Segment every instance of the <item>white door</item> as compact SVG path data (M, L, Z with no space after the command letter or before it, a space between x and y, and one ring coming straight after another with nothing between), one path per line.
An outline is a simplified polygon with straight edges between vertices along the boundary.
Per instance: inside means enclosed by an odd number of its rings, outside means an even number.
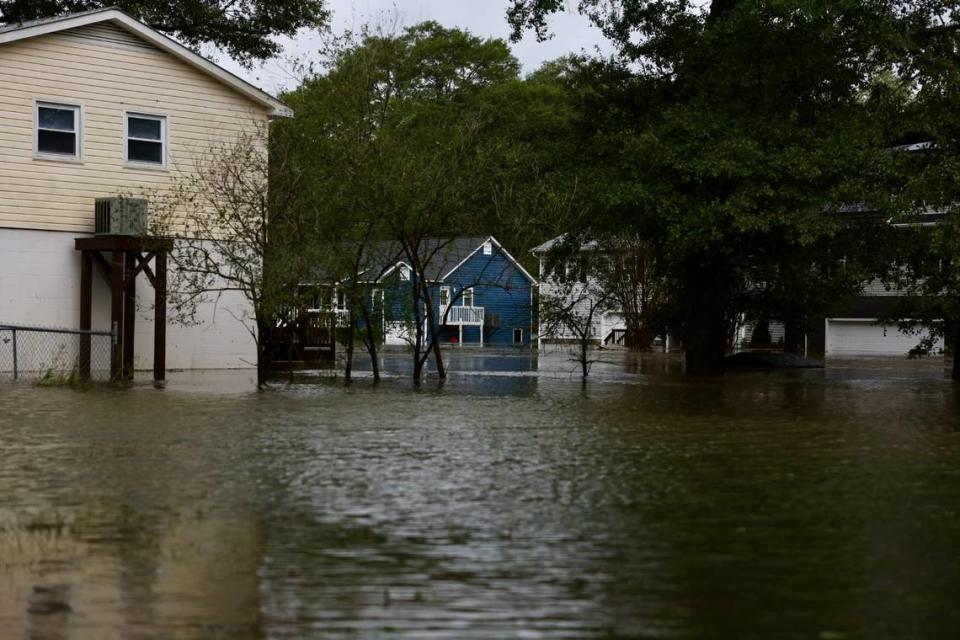
M828 320L826 327L826 354L833 356L856 356L867 355L906 356L910 350L917 346L923 336L907 334L900 331L897 325L876 324L869 320ZM942 341L938 341L935 351L942 349Z
M450 306L451 290L449 286L441 286L439 292L439 312L440 324L444 324L447 317L447 310Z

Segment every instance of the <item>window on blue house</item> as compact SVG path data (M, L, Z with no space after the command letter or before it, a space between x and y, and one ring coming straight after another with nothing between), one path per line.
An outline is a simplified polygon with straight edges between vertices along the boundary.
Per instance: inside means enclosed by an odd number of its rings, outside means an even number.
M475 302L474 297L474 291L471 287L463 291L462 298L462 306L467 307L473 307Z
M492 255L492 242L488 241L483 244L483 255L487 256Z
M523 328L515 328L513 331L513 344L523 344Z

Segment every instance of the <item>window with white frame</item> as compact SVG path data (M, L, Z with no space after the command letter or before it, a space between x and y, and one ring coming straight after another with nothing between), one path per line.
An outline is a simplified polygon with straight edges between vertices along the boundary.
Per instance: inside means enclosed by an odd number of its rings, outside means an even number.
M167 164L166 133L166 117L142 114L128 113L126 117L126 161L133 164L163 167Z
M483 244L483 255L487 256L492 255L492 242L488 241Z
M513 331L513 344L523 344L523 328L515 328Z
M79 106L42 102L37 101L36 106L36 152L40 156L62 159L71 159L76 160L80 158L80 150L81 110Z
M473 307L475 302L474 297L474 292L473 288L468 288L463 290L462 297L462 306L467 307Z
M410 268L405 265L401 265L399 270L400 272L400 279L404 281L409 281L411 276Z

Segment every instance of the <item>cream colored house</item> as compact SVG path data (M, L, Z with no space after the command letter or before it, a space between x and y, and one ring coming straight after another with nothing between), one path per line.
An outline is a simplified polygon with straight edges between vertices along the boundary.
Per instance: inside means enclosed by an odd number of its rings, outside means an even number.
M25 24L0 28L0 323L77 327L79 315L79 254L74 248L74 239L94 232L94 202L97 197L154 192L168 184L177 173L192 170L195 153L276 117L290 116L290 111L278 100L118 10L106 9ZM248 330L228 310L245 303L239 297L221 300L201 313L201 326L168 328L167 361L169 368L245 368L255 363L255 348ZM151 315L140 311L137 324L137 364L152 362ZM109 295L104 284L95 279L93 327L109 329Z

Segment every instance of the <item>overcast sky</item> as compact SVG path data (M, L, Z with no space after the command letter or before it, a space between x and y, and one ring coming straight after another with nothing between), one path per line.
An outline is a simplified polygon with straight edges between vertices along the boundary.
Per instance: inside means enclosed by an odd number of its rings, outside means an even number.
M425 20L434 20L446 26L463 28L478 36L508 38L509 30L505 17L508 0L327 0L332 12L332 28L338 33L348 29L358 29L365 24L393 24L398 14L403 26L409 26ZM540 44L531 36L511 46L525 73L533 71L543 62L573 52L595 53L598 45L603 52L610 50L599 31L574 10L553 16L550 23L554 38ZM219 59L222 64L263 89L275 94L294 84L289 63L282 60L271 61L248 72L229 60ZM284 57L305 60L316 54L318 35L307 33L294 40L284 39Z

